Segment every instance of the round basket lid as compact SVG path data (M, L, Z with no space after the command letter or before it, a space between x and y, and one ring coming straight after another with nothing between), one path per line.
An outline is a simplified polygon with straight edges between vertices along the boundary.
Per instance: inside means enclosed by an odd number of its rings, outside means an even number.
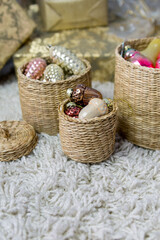
M38 137L37 136L35 131L32 126L28 124L24 121L2 121L4 122L0 122L0 161L8 161L15 160L23 156L28 154L33 150L36 145Z

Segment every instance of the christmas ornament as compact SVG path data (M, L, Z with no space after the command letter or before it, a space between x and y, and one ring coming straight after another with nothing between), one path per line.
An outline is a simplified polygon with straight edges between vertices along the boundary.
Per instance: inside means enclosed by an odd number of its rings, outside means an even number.
M62 69L62 68L55 64L49 64L46 68L44 72L44 80L42 81L47 82L45 81L53 82L60 81L64 79L64 73Z
M155 68L160 68L160 60L159 58L156 62Z
M125 44L123 41L120 53L123 58L125 58L126 61L129 57L133 56L129 54L128 56L128 53L130 53L130 49L133 53L134 54L136 50L134 49L129 45L125 45ZM126 54L127 52L127 56Z
M66 71L67 71L71 74L77 75L82 74L83 74L86 68L84 63L73 53L69 50L61 46L56 46L48 45L48 47L47 47L49 50L50 56L55 64L59 65L60 66Z
M135 54L134 56L128 59L128 61L134 63L135 65L149 67L149 68L153 68L154 67L151 61L147 58L140 54Z
M125 60L127 60L132 57L136 54L138 53L139 54L141 53L135 49L133 49L130 45L126 45L125 47L124 45L123 56Z
M104 115L108 113L108 108L106 102L103 100L98 98L94 98L92 99L91 99L88 105L83 108L79 114L79 119L90 119L96 117L98 117Z
M77 106L74 102L70 102L66 104L65 114L71 117L73 117L78 118L79 114L82 109L82 107L81 106Z
M45 60L40 58L36 58L34 59L29 62L28 63L25 67L24 72L24 76L25 74L28 78L35 79L39 80L42 76L45 69L47 65Z
M92 98L98 98L102 99L102 94L98 91L92 88L88 87L86 87L86 86L82 84L78 84L74 89L69 88L67 91L67 95L71 100L72 101L73 101L81 105L87 105Z
M160 53L157 58L157 59L156 63L155 68L160 68Z
M153 68L153 64L152 64L151 60L146 57L140 52L132 48L131 47L130 45L126 45L124 48L124 59L135 64L135 65L144 66L148 67Z
M150 59L153 63L155 65L157 57L160 52L160 39L153 39L147 47L148 48L145 48L142 52L141 50L141 54L142 54L146 57Z
M122 50L124 52L120 54L123 54L124 59L137 65L142 66L153 68L153 65L151 61L149 60L151 59L146 58L142 53L133 48L132 49L130 45L127 45L123 47Z

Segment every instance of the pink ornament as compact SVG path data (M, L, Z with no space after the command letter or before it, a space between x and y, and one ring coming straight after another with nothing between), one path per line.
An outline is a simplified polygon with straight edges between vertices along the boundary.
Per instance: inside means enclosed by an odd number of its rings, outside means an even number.
M157 59L157 60L160 59L160 54L159 52Z
M39 80L42 76L45 69L47 65L45 60L41 58L36 58L32 60L26 65L26 66L24 70L24 76L25 74L28 78L35 79Z
M137 53L135 54L131 57L128 59L128 61L134 63L135 65L148 67L150 68L154 68L153 63L147 58L140 53Z
M160 68L160 57L156 62L155 68Z
M160 68L160 52L157 58L156 65L155 63L155 68Z
M124 59L127 60L132 57L136 55L135 54L139 53L138 54L140 53L136 50L134 49L129 49L125 52L124 57Z
M159 68L160 70L160 60L159 58L156 62L156 64L155 68Z

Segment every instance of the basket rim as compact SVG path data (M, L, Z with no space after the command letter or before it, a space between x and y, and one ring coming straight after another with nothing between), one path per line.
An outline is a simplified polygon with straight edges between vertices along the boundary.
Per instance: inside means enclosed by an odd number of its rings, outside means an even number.
M120 54L120 52L119 52L122 45L122 43L118 45L115 50L115 56L121 60L124 64L128 65L128 67L135 69L144 70L144 71L156 74L160 74L160 69L156 68L150 68L143 66L139 66L132 63L124 59ZM124 41L124 43L126 43L132 46L133 43L135 42L142 41L140 42L145 42L146 40L150 41L154 39L160 39L160 36L156 36L158 37L153 37L132 39Z
M22 70L28 62L28 61L22 65L23 66L18 67L17 71L18 75L26 79L31 82L40 84L45 85L61 85L65 83L71 82L77 80L77 78L79 78L83 77L88 73L89 73L91 69L91 65L89 61L85 59L81 58L80 58L84 63L86 66L86 68L83 74L77 75L73 75L63 80L55 82L48 82L50 81L44 82L36 79L32 79L25 76L22 72ZM46 57L42 57L42 59L46 59Z
M71 100L67 99L65 100L59 104L58 109L58 111L59 115L63 116L64 119L70 122L78 123L83 124L87 124L91 123L100 122L105 120L116 114L118 110L118 106L116 102L113 100L112 99L113 107L112 111L108 114L108 113L102 116L93 118L91 119L81 119L70 117L64 113L64 107L66 103L70 101Z

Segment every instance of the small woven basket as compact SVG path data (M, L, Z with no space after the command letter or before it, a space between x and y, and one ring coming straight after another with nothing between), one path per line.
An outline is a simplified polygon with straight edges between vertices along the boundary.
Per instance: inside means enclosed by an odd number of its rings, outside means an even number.
M136 65L127 61L120 56L121 45L119 45L115 52L116 57L115 76L115 86L114 99L118 104L118 131L127 139L131 142L135 144L146 148L153 149L160 149L160 69L149 68ZM140 51L147 47L150 42L153 38L147 38L143 39L132 40L125 42L125 45L129 44L132 47Z
M57 81L56 83L48 82L43 82L39 80L31 79L27 77L23 74L23 70L26 64L18 68L18 80L20 96L21 107L24 120L31 124L37 132L44 132L50 135L54 135L58 133L59 130L58 125L58 104L66 98L66 90L69 88L73 88L79 83L83 84L87 86L91 86L91 66L89 61L82 59L86 66L85 72L81 75L74 75L62 81Z
M35 147L37 143L38 138L35 131L32 126L28 124L24 121L2 121L4 122L0 122L0 161L7 161L16 160L21 157L30 153Z
M59 109L59 120L60 136L61 144L63 151L67 156L76 161L84 163L93 163L100 162L105 160L113 153L115 144L116 125L117 113L117 104L113 102L112 103L109 109L109 113L103 116L94 118L89 120L82 120L70 117L64 113L65 104L69 101L66 100L60 104Z

